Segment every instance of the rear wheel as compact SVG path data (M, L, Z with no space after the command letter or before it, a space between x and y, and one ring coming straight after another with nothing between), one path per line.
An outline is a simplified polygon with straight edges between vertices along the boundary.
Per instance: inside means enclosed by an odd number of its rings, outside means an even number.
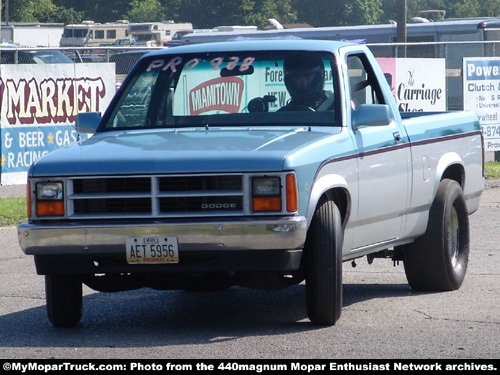
M435 199L430 210L428 226L425 235L411 244L402 247L402 252L405 271L410 287L415 290L438 291L449 291L459 289L464 279L468 263L470 237L469 236L469 226L467 206L464 194L459 184L453 180L445 179L440 182Z
M45 275L45 281L47 314L50 322L56 327L72 327L78 324L82 315L82 284L78 277L61 275Z
M307 314L312 323L316 325L333 325L340 318L342 306L342 250L343 234L339 209L334 202L322 199L317 208L309 230L305 248L306 298Z

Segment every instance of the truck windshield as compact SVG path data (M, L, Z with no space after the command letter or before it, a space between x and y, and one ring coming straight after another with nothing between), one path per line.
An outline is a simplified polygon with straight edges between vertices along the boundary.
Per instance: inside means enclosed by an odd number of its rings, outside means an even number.
M277 124L300 125L339 125L340 112L338 83L334 55L314 52L251 52L246 53L183 55L172 54L145 58L140 62L125 86L119 91L116 105L104 125L104 129L198 126L237 125L273 125Z

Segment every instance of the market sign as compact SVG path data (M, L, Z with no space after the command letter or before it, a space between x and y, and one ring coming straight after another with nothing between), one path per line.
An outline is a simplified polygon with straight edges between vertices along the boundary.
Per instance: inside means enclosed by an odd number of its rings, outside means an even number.
M81 112L105 111L115 92L115 77L114 64L106 63L92 64L0 64L0 128L1 142L0 146L1 156L0 183L4 185L25 184L28 170L31 164L50 151L77 141L82 137L86 139L89 135L76 133L74 123L77 114Z

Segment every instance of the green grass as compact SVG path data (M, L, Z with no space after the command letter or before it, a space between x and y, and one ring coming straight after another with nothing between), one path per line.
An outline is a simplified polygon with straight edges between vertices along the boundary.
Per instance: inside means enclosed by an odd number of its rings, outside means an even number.
M487 178L500 178L500 162L490 161L491 162L486 162L485 167L485 174Z
M18 198L5 198L1 199L0 212L0 226L18 225L18 224L27 220L27 215L26 198L22 197Z
M23 198L5 198L1 200L0 211L0 226L4 226L17 225L27 220L26 215L26 198L22 197ZM491 178L493 179L500 178L500 162L491 161L485 164L485 173L487 178Z

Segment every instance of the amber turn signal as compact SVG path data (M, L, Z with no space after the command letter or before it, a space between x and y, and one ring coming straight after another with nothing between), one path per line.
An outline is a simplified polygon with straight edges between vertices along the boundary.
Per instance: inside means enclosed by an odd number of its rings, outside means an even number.
M288 174L286 177L286 201L287 211L290 212L296 212L298 209L298 198L297 185L296 178L294 174Z
M31 183L28 179L26 187L27 206L27 217L30 218L32 217L32 208L31 189Z
M277 212L281 211L281 199L280 195L275 197L254 197L253 200L253 211L256 212Z
M41 202L37 202L36 207L38 216L63 216L64 214L64 205L63 201L43 201Z

